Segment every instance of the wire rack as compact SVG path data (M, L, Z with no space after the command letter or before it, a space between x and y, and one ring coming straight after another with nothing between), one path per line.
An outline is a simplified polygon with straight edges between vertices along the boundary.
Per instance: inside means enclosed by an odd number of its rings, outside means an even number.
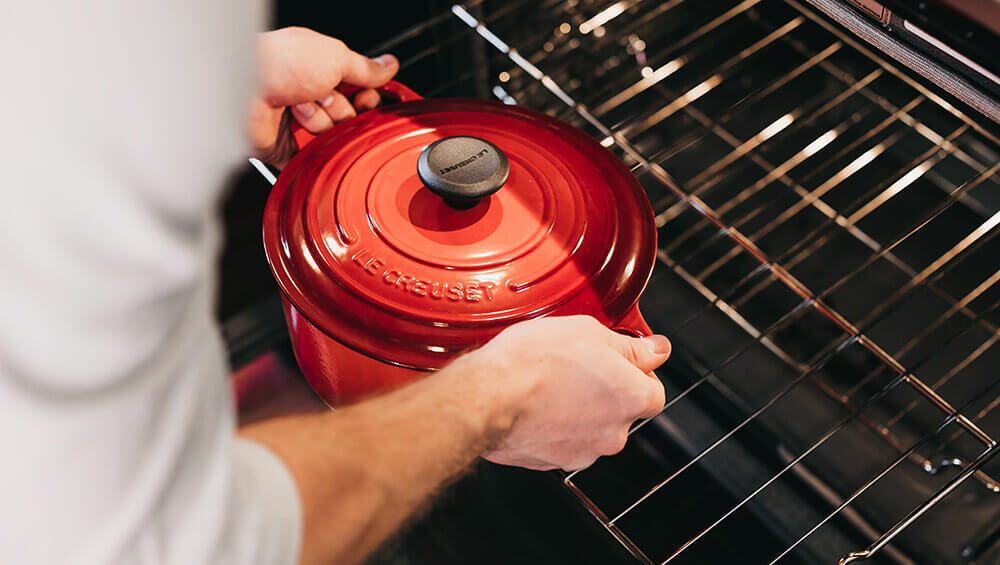
M943 98L794 0L623 0L619 1L545 0L507 3L493 10L483 1L458 5L372 51L406 47L413 55L402 63L404 77L458 49L478 62L435 80L424 92L487 96L549 112L591 133L632 167L653 202L659 234L659 266L652 285L667 288L642 305L654 328L671 336L689 373L662 375L668 387L668 404L658 417L635 425L624 453L564 477L564 483L641 563L698 562L699 548L724 542L746 513L758 514L791 483L809 486L821 509L785 522L782 544L747 562L800 562L811 554L846 563L863 560L914 563L895 546L915 523L959 515L967 529L986 528L1000 513L994 457L1000 425L1000 242L1000 140ZM658 518L690 489L695 468L732 466L750 436L781 437L768 462L730 481L732 504L690 512L685 525L666 532ZM685 428L694 405L726 406L724 425L695 433ZM846 523L858 534L840 546L819 546L822 531ZM667 459L662 434L684 439L684 453ZM919 548L924 541L911 534L906 546ZM967 546L964 556L973 559L982 548Z

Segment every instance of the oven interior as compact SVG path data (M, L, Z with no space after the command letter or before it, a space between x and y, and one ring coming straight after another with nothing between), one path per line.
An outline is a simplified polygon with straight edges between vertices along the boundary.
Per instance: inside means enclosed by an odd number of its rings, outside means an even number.
M662 414L635 426L624 452L540 487L536 480L470 478L456 488L472 500L500 484L533 493L506 513L518 526L545 529L538 516L558 522L574 550L515 559L522 562L647 563L1000 563L1000 461L994 460L1000 431L1000 164L1000 143L995 125L921 78L876 52L799 0L512 0L447 6L368 51L397 53L402 63L399 79L427 97L464 96L491 98L544 111L587 131L628 164L647 191L658 224L658 264L640 305L650 325L673 340L675 355L659 372L669 394ZM254 310L227 318L225 327L237 365L260 343L273 343L284 330L273 295ZM467 513L454 499L413 528L423 536L435 535L426 522L442 512ZM372 562L410 562L386 552Z

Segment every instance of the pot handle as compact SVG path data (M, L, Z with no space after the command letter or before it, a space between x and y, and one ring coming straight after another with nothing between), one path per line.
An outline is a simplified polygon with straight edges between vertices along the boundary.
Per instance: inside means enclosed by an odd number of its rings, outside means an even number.
M643 318L639 309L638 305L634 305L626 315L613 329L614 331L635 337L647 337L653 335L654 333Z
M414 101L423 99L421 96L408 87L396 81L390 81L383 86L377 89L381 96L390 99L388 103L400 103ZM294 118L291 121L291 131L297 147L300 151L304 147L317 136L313 134L300 125ZM336 87L336 90L349 98L363 88L352 85L343 83Z

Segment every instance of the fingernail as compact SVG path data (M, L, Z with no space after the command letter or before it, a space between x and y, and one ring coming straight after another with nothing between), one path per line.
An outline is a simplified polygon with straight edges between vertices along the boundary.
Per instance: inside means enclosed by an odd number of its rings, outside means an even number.
M295 111L305 118L309 118L314 114L316 110L315 106L311 103L302 103L294 106Z
M329 106L333 103L334 99L333 95L328 95L320 100L319 99L319 104L325 107Z
M392 64L395 60L394 56L388 54L384 54L377 57L373 59L374 62L380 65L384 66L388 66Z
M652 354L657 355L665 355L671 351L671 345L669 341L665 336L659 335L655 335L642 338L642 340L646 345Z

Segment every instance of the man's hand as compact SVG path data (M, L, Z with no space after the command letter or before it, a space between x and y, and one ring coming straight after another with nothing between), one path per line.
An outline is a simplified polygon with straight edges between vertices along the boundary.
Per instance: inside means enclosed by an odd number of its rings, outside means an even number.
M635 420L654 416L664 407L664 387L651 372L666 360L670 352L670 343L665 337L631 338L609 330L590 317L574 316L537 319L508 328L484 347L459 360L449 369L493 381L485 387L495 406L491 407L500 418L501 426L511 423L483 457L494 462L536 469L562 468L572 470L588 467L598 456L616 454L624 447L629 427Z
M260 34L258 42L259 80L258 94L251 101L248 123L248 132L256 157L282 168L296 151L289 129L290 120L294 119L313 134L322 133L337 123L378 105L381 99L375 89L387 83L398 71L399 63L391 54L369 59L347 48L342 41L306 29L293 27ZM334 89L342 82L363 88L349 99Z

